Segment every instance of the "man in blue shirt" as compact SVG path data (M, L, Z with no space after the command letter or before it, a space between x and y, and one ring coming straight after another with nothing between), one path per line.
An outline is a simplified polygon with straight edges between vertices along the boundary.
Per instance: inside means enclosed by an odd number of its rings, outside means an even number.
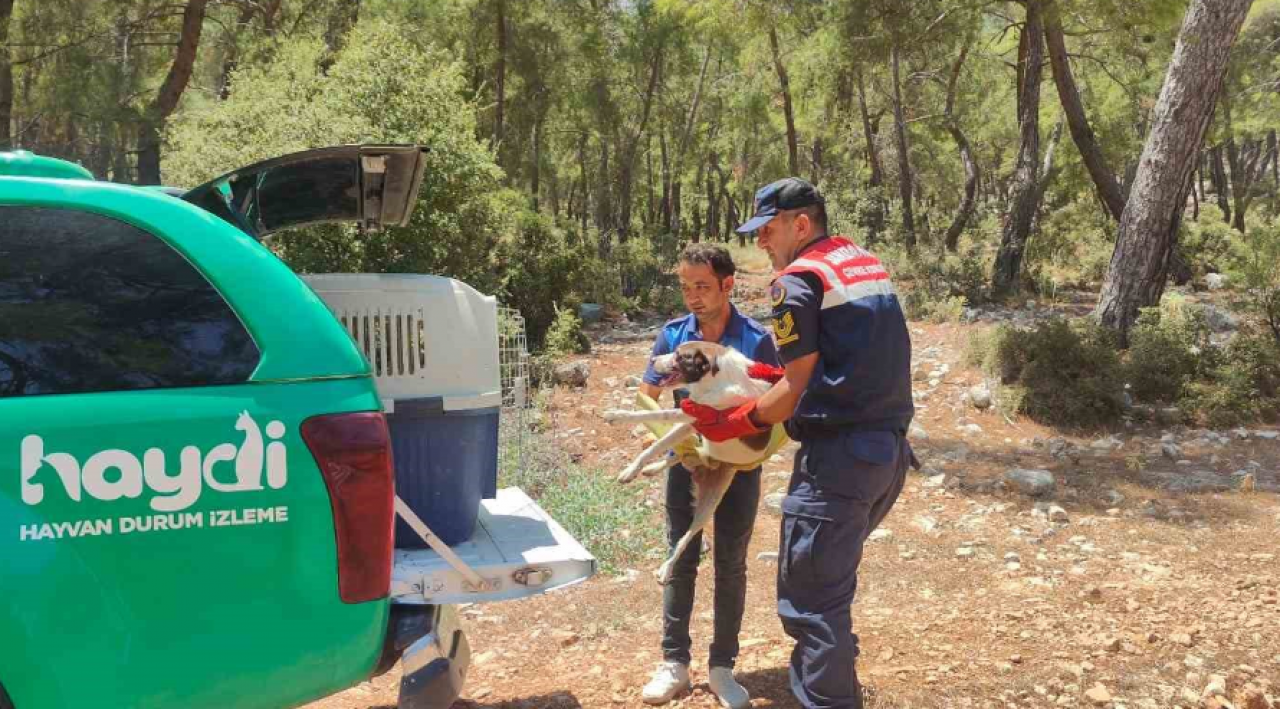
M714 634L708 665L709 685L725 707L740 709L749 706L749 695L735 680L732 672L739 649L738 637L745 605L747 554L760 497L761 468L737 473L715 513L714 565L715 569ZM777 366L777 354L768 330L743 315L728 301L734 285L735 266L726 248L709 244L692 244L681 254L678 271L684 302L691 314L668 322L656 336L652 357L668 354L685 341L710 341L730 347L758 362ZM662 644L664 660L642 692L645 703L664 704L690 686L688 668L691 658L689 628L702 539L699 533L674 565L672 577L663 594L664 630ZM672 547L688 531L694 512L691 471L678 464L668 471L666 497L669 543ZM639 390L656 400L660 393L661 377L653 370L652 359ZM683 392L676 391L677 402Z
M757 400L724 412L686 401L681 407L696 419L695 428L710 440L726 440L757 432L784 420L790 437L801 442L784 502L778 582L778 611L786 632L797 641L791 659L791 689L805 709L860 709L864 705L855 667L859 638L852 632L851 611L864 543L899 498L908 464L917 465L905 436L914 413L910 373L911 346L906 321L888 273L876 256L841 236L828 236L824 199L811 183L788 177L763 188L756 195L756 215L739 228L739 232L756 232L757 245L768 253L778 274L771 287L774 337L786 370L784 378Z

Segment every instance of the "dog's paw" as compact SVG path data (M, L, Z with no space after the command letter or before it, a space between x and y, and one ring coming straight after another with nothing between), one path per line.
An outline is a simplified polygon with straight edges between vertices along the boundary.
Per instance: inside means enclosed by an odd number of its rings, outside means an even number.
M657 574L658 583L662 586L666 586L670 583L674 568L674 559L668 559L659 567Z
M605 422L614 422L622 419L633 412L621 410L606 410L602 413L602 417Z
M675 369L676 356L673 352L665 355L661 355L653 358L652 363L655 373L662 375L670 373Z
M666 459L652 463L641 468L640 473L648 477L653 476L661 472L674 465L675 461L671 459Z
M620 473L616 478L617 482L622 483L628 483L635 479L640 470L633 466L629 466Z

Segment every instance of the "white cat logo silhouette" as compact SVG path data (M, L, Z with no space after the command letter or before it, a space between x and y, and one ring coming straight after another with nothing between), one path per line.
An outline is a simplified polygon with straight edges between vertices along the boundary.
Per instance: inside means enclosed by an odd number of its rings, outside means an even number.
M264 447L263 431L247 410L236 418L235 429L244 435L240 446L230 443L219 444L204 454L197 446L186 446L180 452L178 473L169 475L165 451L158 448L147 449L141 459L128 451L112 449L93 454L83 465L71 454L45 451L45 441L40 435L28 435L21 442L22 501L28 505L39 505L45 498L45 484L35 480L46 464L56 473L68 498L79 503L84 493L102 502L141 497L144 487L156 495L148 502L156 512L175 512L187 509L198 500L205 486L219 492L263 491L264 467L266 486L279 490L288 482L286 445L280 441L287 431L281 421L270 421L265 428L267 442ZM114 480L108 480L107 471L118 470ZM234 480L227 475L234 470Z

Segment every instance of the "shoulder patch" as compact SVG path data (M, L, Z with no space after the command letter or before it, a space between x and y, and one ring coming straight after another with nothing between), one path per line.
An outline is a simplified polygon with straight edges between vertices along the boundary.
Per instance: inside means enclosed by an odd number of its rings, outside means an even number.
M776 308L784 302L787 296L787 291L785 287L782 283L775 281L772 285L770 291L770 301L772 306Z
M795 321L793 315L789 309L780 315L774 318L772 325L777 347L782 347L799 339L800 333L795 331Z

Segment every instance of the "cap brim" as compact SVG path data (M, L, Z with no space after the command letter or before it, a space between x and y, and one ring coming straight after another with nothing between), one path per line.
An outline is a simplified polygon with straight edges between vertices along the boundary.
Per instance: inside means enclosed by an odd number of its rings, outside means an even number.
M752 218L737 228L735 232L744 234L754 232L766 224L777 216L775 213L768 215L758 215Z

